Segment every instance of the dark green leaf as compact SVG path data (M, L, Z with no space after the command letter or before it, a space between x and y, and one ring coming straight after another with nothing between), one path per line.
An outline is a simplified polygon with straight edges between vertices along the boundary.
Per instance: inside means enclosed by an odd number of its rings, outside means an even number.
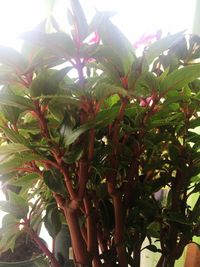
M140 97L144 97L152 95L153 93L154 92L159 90L159 84L157 79L152 73L148 72L147 73L143 73L137 80L135 84L135 85L134 89L133 94Z
M83 153L83 149L84 150L82 147L78 147L73 149L72 150L72 151L68 153L67 154L64 158L64 161L69 164L71 164L79 160L81 157Z
M0 104L3 105L15 107L19 108L23 110L34 110L35 106L33 104L29 99L18 95L10 94L0 94Z
M192 224L192 223L188 221L188 218L184 215L177 212L169 212L167 218L168 221L177 222L177 223L189 225Z
M71 134L67 135L66 134L64 138L65 140L65 145L68 146L75 142L80 135L84 133L91 128L92 128L92 124L90 123L86 123L88 124L85 124L81 126L78 128L74 129L71 133Z
M65 195L66 191L65 193L65 188L63 182L63 178L60 173L55 173L52 171L45 171L44 174L44 180L45 184L49 187L49 189L55 192L60 193L63 195Z
M173 34L175 35L170 35L157 41L149 46L148 50L146 51L145 56L147 60L148 63L151 64L153 60L157 57L162 53L168 49L182 38L183 34L182 31L181 33Z
M145 249L147 249L155 253L157 252L161 252L161 250L156 247L156 246L152 244L145 247Z
M57 207L53 206L48 206L46 212L46 214L44 218L44 223L47 230L50 236L53 238L57 235L61 228L61 222L59 214Z
M148 235L152 236L150 237L159 238L160 236L160 224L156 222L153 222L147 227L147 231Z

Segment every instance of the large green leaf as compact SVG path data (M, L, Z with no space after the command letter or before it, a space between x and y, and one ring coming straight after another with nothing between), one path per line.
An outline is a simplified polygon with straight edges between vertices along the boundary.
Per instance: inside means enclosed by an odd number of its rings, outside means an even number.
M168 221L177 222L177 223L189 225L193 223L191 222L190 222L186 216L182 214L177 212L172 212L172 211L167 214L167 219Z
M4 93L0 94L0 105L3 105L15 107L19 108L23 110L33 110L35 108L33 104L29 99L18 95L10 94L2 94Z
M82 41L85 39L88 33L88 26L86 18L83 10L80 4L79 0L70 0L70 4L72 9L73 15L69 13L69 12L67 13L71 15L70 16L69 18L72 25L73 22L74 30L75 28L77 32L76 33L77 37Z
M53 238L57 235L60 230L62 225L61 222L58 209L57 210L57 206L53 205L49 205L46 210L46 214L44 218L44 223L47 230L50 236Z
M172 90L181 89L197 78L200 77L200 64L196 64L194 65L188 66L178 69L177 69L168 75L161 83L161 91L165 91Z
M29 150L29 148L28 148L22 144L16 143L8 143L8 144L0 146L0 155L7 155L15 153L22 152Z
M0 126L0 127L3 131L9 140L15 143L24 144L25 146L29 144L28 140L24 138L24 136L11 129L6 127Z
M88 130L92 127L92 124L90 123L86 123L88 124L85 124L81 126L78 128L74 129L71 133L72 134L66 135L65 134L64 141L65 139L65 144L68 146L76 141L77 138L82 134Z
M24 57L18 52L12 48L7 47L0 45L0 62L11 67L17 71L18 72L23 72L25 69L27 63Z
M0 253L4 253L3 252L8 250L10 248L12 252L14 250L16 238L18 237L20 233L19 230L19 220L16 220L16 219L13 215L9 214L7 214L3 217L2 222L2 227L0 231Z
M23 152L22 154L18 153L16 153L3 160L4 161L0 162L0 173L3 174L9 173L12 172L18 168L22 167L24 164L33 161L38 161L43 160L45 159L41 156L37 154L30 152Z
M151 96L153 93L154 92L159 90L159 83L156 77L156 76L149 72L144 72L137 80L134 87L134 90L132 90L133 95L139 96L140 97L144 97Z
M38 173L29 173L31 174L27 174L14 180L14 179L10 181L9 180L9 184L11 184L17 186L22 186L24 187L29 186L34 183L36 184L37 181L40 177Z
M170 35L169 35L166 37L161 39L150 45L148 49L145 53L146 61L147 59L148 64L152 63L152 61L162 53L168 49L183 37L183 33L181 32L176 34Z
M54 95L58 92L59 88L59 83L64 80L65 75L73 68L71 67L67 67L60 70L44 70L38 74L36 78L32 82L30 90L31 90L31 94L35 97L42 95Z
M93 93L98 100L103 99L105 99L110 96L116 94L123 96L127 96L127 91L122 87L118 86L102 81L101 83L101 80L93 90Z
M118 28L113 24L112 24L110 20L104 17L103 16L102 21L99 21L99 26L98 24L97 29L102 39L104 44L112 49L119 56L122 63L124 72L122 75L127 75L135 59L135 58L132 46L128 40Z
M11 122L12 124L16 124L18 120L19 116L22 111L22 110L16 107L10 106L2 105L1 104L0 109L3 114L3 115L7 121Z
M71 150L73 151L71 151L65 155L64 160L66 163L71 164L78 161L81 157L83 155L83 151L84 151L83 147L79 146L81 147L74 148Z
M44 174L44 181L45 183L49 188L51 190L54 192L61 193L59 194L65 195L66 192L65 189L63 182L63 178L61 174L57 172L49 171L45 171Z
M9 191L9 200L7 201L0 201L0 209L5 212L9 213L15 217L19 219L22 218L26 217L29 210L29 208L25 200L20 196L11 191Z
M63 32L48 33L43 33L39 31L31 31L26 33L21 37L25 40L45 48L52 52L56 55L60 57L62 57L65 55L68 57L74 56L75 52L75 47L73 42L70 36L67 34Z

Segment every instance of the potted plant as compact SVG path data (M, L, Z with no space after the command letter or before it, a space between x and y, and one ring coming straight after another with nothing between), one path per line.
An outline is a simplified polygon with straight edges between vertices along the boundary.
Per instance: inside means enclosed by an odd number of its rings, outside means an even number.
M199 113L200 107L199 103L200 69L199 59L200 51L200 37L181 33L167 36L145 47L143 53L139 57L127 39L110 20L111 12L98 12L89 25L78 1L73 0L68 15L71 30L70 35L61 31L55 19L51 18L53 29L51 33L46 33L40 29L23 35L25 44L21 54L9 48L1 47L0 51L1 71L0 81L3 86L0 97L1 111L1 145L0 152L3 158L0 165L1 176L7 184L24 184L18 196L22 203L27 202L27 193L33 192L28 201L30 207L32 197L42 204L46 212L41 217L53 239L59 231L63 221L68 225L72 244L75 266L122 266L140 266L140 255L144 248L160 254L156 267L173 267L187 244L192 242L193 236L199 235L199 195L193 208L188 205L188 198L199 191L199 174L200 170L199 153L199 133L195 130L200 124ZM49 254L52 266L57 267L62 265ZM168 193L164 200L157 195L160 190ZM35 217L40 213L38 209L34 209ZM150 242L143 248L144 239ZM28 211L29 220L28 225L33 223Z
M0 232L0 266L3 267L7 266L10 267L48 267L49 265L46 255L50 258L55 256L48 250L47 246L43 240L39 237L39 233L41 228L41 215L43 210L43 206L42 201L36 200L34 204L29 202L33 192L28 192L25 190L22 191L23 182L21 186L11 185L3 186L3 190L6 196L6 201L0 201L1 209L8 214L3 217ZM19 191L21 194L19 197ZM34 211L37 209L37 212Z

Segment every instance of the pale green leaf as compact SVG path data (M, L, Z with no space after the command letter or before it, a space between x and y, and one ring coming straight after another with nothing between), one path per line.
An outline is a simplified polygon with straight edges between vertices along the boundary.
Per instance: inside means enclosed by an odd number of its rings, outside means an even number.
M200 77L200 64L196 64L194 65L188 66L178 69L177 69L168 75L161 83L161 90L164 91L172 90L181 89L186 86L191 82L197 78Z
M149 46L147 51L145 52L145 56L148 63L149 64L151 64L153 60L161 54L168 49L178 41L182 38L183 34L182 32L171 35L168 35L168 36L159 40L155 42Z
M15 153L22 152L29 150L29 148L28 148L22 144L16 143L8 143L8 144L0 146L0 155L7 155Z

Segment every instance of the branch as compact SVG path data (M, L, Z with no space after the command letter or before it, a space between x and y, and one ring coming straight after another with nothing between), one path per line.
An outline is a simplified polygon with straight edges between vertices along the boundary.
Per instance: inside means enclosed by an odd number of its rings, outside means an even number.
M37 234L34 230L30 228L29 221L30 220L25 220L25 227L27 232L30 236L36 243L39 247L49 259L51 262L53 267L61 267L59 263L56 259L55 257L47 247L40 237Z

